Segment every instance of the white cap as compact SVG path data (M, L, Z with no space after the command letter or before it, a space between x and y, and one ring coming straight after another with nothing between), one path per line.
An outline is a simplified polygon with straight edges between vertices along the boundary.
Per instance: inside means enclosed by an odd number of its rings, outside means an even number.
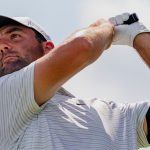
M35 30L41 34L45 39L46 40L51 40L51 38L46 33L40 26L41 25L39 25L34 21L30 18L28 17L14 17L12 18L4 16L0 16L0 28L6 25L13 24L20 24Z

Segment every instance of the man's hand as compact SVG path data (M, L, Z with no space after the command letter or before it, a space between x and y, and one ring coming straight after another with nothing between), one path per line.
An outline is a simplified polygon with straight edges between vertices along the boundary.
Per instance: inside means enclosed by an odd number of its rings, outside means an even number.
M133 44L135 39L138 34L148 32L150 31L141 23L140 22L136 22L132 24L128 25L124 25L123 23L129 19L130 14L128 13L124 13L124 14L113 17L108 20L115 26L115 33L114 37L113 42L112 44L117 45L127 45L133 47Z

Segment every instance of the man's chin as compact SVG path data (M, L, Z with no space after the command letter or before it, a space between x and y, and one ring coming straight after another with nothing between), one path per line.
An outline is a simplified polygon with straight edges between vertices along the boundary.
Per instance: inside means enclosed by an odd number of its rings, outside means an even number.
M0 71L0 77L10 74L17 71L21 69L22 68L2 68Z
M10 74L19 70L27 66L28 65L30 64L25 61L18 60L16 61L10 61L4 64L3 65L3 66L0 70L0 77L4 76L5 75Z

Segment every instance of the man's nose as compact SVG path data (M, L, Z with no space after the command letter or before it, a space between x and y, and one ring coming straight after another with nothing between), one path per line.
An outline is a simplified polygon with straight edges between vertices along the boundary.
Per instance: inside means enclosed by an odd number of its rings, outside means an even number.
M3 43L0 43L0 50L5 50L3 51L10 49L10 45L9 45L5 43L1 44Z
M8 51L12 49L12 48L8 42L1 39L0 40L0 59L2 59L2 57L6 54L4 53L8 53Z
M9 44L11 44L9 39L5 37L6 38L2 37L4 38L0 37L0 50L7 50L11 48L11 45Z

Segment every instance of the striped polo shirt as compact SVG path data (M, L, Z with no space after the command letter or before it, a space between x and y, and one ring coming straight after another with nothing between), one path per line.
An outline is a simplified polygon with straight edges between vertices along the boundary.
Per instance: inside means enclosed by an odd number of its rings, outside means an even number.
M141 147L149 146L143 130L143 122L147 111L150 106L148 102L128 103L129 104L117 103L110 101L103 101L98 99L84 100L65 95L57 92L54 97L49 100L43 105L40 108L35 101L34 96L33 82L34 78L34 62L28 66L18 71L0 78L0 150L136 150Z

